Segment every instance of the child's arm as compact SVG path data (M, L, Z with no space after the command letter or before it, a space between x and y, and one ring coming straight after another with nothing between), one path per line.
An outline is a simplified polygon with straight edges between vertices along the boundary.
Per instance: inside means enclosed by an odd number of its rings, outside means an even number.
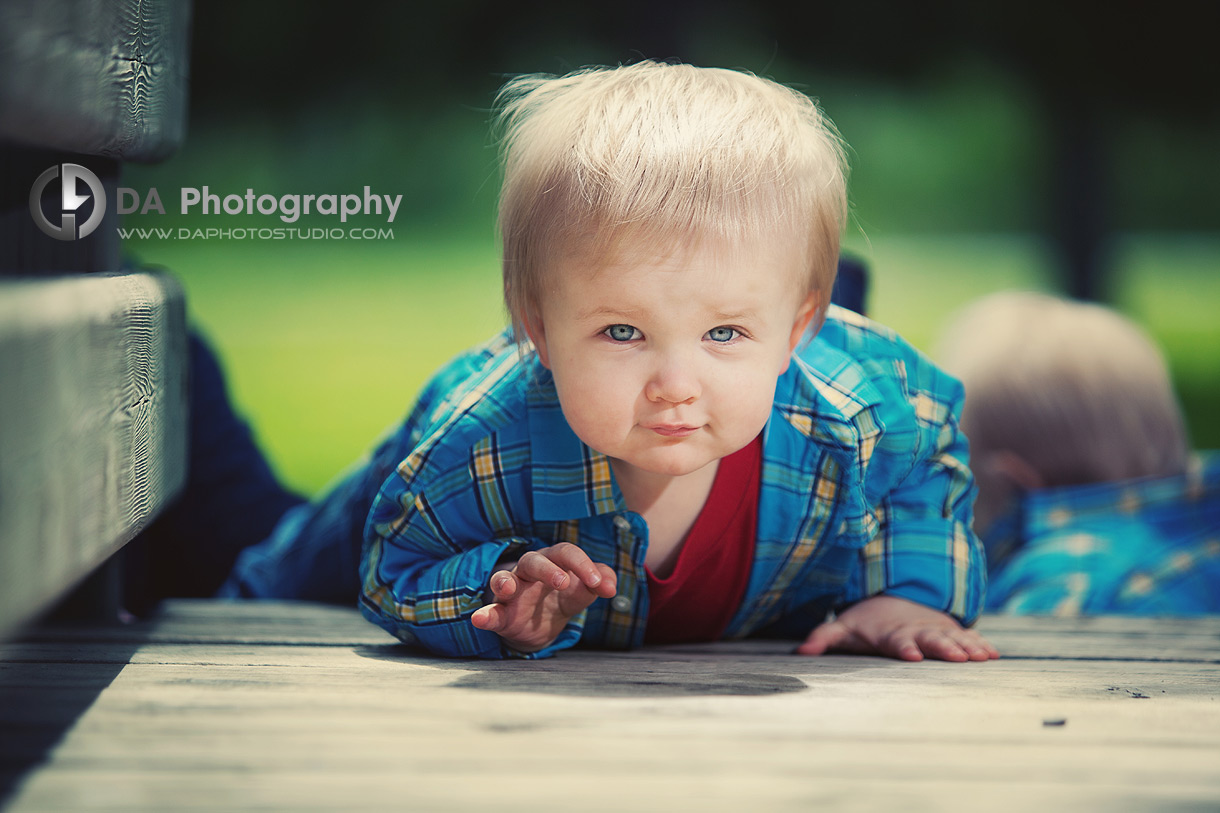
M571 619L599 597L610 598L615 594L616 576L613 570L604 564L594 563L582 549L569 543L562 543L540 550L527 552L516 562L493 574L488 582L494 599L471 616L471 622L477 628L496 633L513 649L523 653L537 652L553 643Z
M962 625L971 623L982 609L985 566L982 547L971 530L972 477L967 466L965 441L952 420L938 432L929 452L917 456L915 466L889 491L876 514L882 521L874 538L861 549L859 565L842 598L849 607L832 620L816 627L797 650L801 654L817 655L829 651L882 655L914 662L928 658L959 662L1000 657L995 648L976 632Z
M417 453L386 480L370 512L361 564L361 607L366 617L405 642L420 645L439 655L470 657L542 657L572 645L582 637L585 609L602 595L614 596L618 579L608 566L594 563L580 546L513 534L532 529L500 522L504 511L488 503L488 491L477 478L478 467L469 461L480 452L475 450L432 454L424 466L413 467ZM520 480L508 484L520 489Z
M800 654L817 655L835 651L887 656L910 661L919 661L928 658L950 661L983 661L1000 657L998 651L976 631L964 628L950 616L920 604L896 597L880 595L862 601L849 608L835 618L816 627L796 651Z
M983 652L989 659L995 649L968 628L983 608L986 568L982 545L971 529L975 486L968 464L968 443L958 424L965 392L959 382L943 373L901 339L862 319L846 317L829 321L818 339L856 359L875 389L872 412L864 428L884 426L865 456L863 532L865 539L838 603L847 607L836 620L815 628L799 651L813 654L831 649L882 654L898 658L968 660ZM814 354L812 363L825 365L836 358L828 352L826 359Z

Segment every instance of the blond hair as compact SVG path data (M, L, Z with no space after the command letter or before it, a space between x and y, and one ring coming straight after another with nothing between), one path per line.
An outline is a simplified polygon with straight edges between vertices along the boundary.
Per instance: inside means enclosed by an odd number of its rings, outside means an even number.
M595 263L606 260L627 241L634 250L660 250L707 237L738 241L763 237L807 240L808 291L821 293L822 311L829 300L847 208L845 150L832 124L808 96L749 73L646 61L615 68L590 68L563 76L527 75L508 81L497 98L504 174L499 213L505 300L520 338L526 315L535 312L543 274L558 257L575 251Z
M1163 356L1151 340L1133 323L1109 308L1030 292L1005 292L987 296L961 311L942 337L938 357L946 369L963 381L966 395L961 424L971 443L972 461L1003 449L1027 461L1047 487L1176 474L1184 471L1189 452L1183 419Z

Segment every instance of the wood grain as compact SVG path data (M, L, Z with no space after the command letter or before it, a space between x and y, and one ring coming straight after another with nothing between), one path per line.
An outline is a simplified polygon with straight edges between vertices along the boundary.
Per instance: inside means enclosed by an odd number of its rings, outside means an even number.
M349 810L370 805L405 810L469 810L479 805L506 810L809 810L1213 810L1220 804L1220 666L1215 655L1220 620L985 618L980 627L1011 657L986 664L902 663L876 658L837 656L812 659L790 655L791 642L764 641L651 648L623 653L572 651L541 663L437 659L399 644L349 611L312 605L174 602L160 618L108 640L92 640L87 630L56 630L1 648L8 688L29 693L31 709L75 688L70 675L121 665L119 673L12 799L7 810Z
M100 3L78 0L10 0L0 5L0 124L0 136L17 143L132 161L157 161L169 156L183 141L186 126L191 4L182 0L116 0Z
M60 596L135 535L180 488L185 476L185 316L182 289L166 274L134 273L78 275L43 279L0 278L0 639Z

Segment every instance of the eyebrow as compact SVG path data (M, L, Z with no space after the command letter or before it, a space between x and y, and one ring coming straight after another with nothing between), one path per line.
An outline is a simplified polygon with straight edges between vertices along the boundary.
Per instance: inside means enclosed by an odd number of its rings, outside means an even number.
M598 317L621 317L629 320L637 319L646 312L642 309L636 308L621 308L606 306L602 305L586 309L578 310L576 314L576 319L581 321Z
M641 308L626 308L601 305L577 311L576 319L580 321L603 317L621 318L629 321L636 320L648 314L648 310ZM749 308L737 311L717 310L709 314L710 321L737 322L747 322L756 317L756 309Z
M711 314L714 320L730 322L741 321L748 321L752 319L756 316L756 309L745 309L738 311L717 311Z

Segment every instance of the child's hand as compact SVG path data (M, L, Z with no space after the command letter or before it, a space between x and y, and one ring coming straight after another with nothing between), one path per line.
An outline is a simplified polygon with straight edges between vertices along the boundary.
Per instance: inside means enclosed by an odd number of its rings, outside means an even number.
M582 549L568 542L539 550L527 552L511 568L497 571L490 577L489 586L496 600L475 611L470 619L476 628L498 633L512 648L522 652L535 652L552 643L572 617L589 606L599 597L613 597L616 591L616 573L606 565L593 562Z
M843 612L835 620L824 623L815 628L796 652L800 654L818 655L833 651L882 655L909 661L919 661L928 658L957 662L990 660L999 657L998 651L977 632L964 628L952 617L928 607L896 597L880 595L862 601Z

